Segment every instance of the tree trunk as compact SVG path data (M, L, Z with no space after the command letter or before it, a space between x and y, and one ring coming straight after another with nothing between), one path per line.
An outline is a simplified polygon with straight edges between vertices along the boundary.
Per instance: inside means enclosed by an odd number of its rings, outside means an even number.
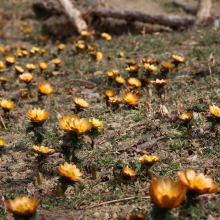
M81 15L81 13L78 9L74 8L71 2L69 1L71 0L59 0L64 10L64 12L69 18L71 22L78 32L79 33L81 33L82 30L87 30L87 25L85 21L83 19Z
M199 3L198 12L197 10L196 19L196 24L201 24L206 22L211 16L210 11L211 11L212 1L213 0L200 0Z

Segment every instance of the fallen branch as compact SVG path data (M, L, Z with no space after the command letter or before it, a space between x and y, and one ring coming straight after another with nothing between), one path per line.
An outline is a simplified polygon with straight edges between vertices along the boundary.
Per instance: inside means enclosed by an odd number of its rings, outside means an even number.
M88 209L104 205L114 203L121 202L134 199L139 198L137 196L133 196L131 197L130 197L119 199L108 201L97 204L92 205L85 208L86 209ZM142 199L148 199L152 198L149 196L145 196L147 197L142 197Z
M194 24L196 20L195 16L185 16L169 14L148 14L138 11L122 10L106 8L97 8L92 11L94 15L104 17L110 17L120 19L124 19L128 21L139 21L147 23L156 24L162 25L170 27L175 28L190 26Z

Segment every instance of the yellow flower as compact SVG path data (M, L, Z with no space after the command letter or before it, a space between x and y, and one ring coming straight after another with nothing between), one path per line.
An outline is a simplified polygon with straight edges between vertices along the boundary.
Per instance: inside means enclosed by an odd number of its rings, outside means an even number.
M110 89L108 89L104 91L105 96L107 97L111 97L115 96L115 94L114 90Z
M112 40L112 36L107 33L103 33L102 32L101 37L109 41Z
M64 164L60 164L58 167L58 172L59 170L60 175L66 178L71 180L72 181L77 182L82 181L82 175L83 175L80 171L76 166L77 165L70 164L66 162Z
M55 58L57 59L53 59L52 62L54 65L60 65L62 62L63 61L59 58Z
M38 86L39 92L43 94L49 95L53 92L53 88L50 84L46 82L41 82L43 83L39 83Z
M136 171L133 170L127 167L124 167L122 171L122 174L126 177L131 178L136 176L137 175Z
M125 52L119 52L118 57L121 58L125 56L124 53Z
M116 76L116 74L111 70L109 71L107 71L106 74L110 79L114 79Z
M2 138L0 138L0 148L5 146L6 143L4 139Z
M3 69L5 66L3 61L0 61L0 69Z
M124 78L120 76L116 76L115 79L116 82L121 85L125 83L125 79Z
M187 113L183 113L179 115L179 119L180 119L185 122L189 122L193 117L193 112L185 112Z
M91 51L90 54L95 57L95 58L97 61L101 61L103 57L103 54L101 52L97 51Z
M130 79L129 77L127 81L129 85L136 87L141 87L141 81L136 78L130 77Z
M26 68L30 71L32 71L36 69L36 66L33 64L26 64Z
M44 55L46 53L46 49L41 49L39 53L42 55Z
M9 100L4 99L0 101L0 104L2 108L6 110L10 110L14 108L15 106L14 102L13 102Z
M172 55L172 57L174 61L174 62L179 63L184 63L185 61L186 60L182 57L177 55Z
M151 73L155 73L159 70L158 69L155 65L146 63L144 63L144 67L146 71Z
M149 155L149 156L145 154L143 156L139 158L139 162L142 164L153 164L159 161L159 157L157 156L153 156Z
M91 124L92 122L93 128L94 128L98 130L102 130L103 128L103 122L95 118L91 118L93 119L90 119Z
M55 153L55 150L53 149L47 148L49 147L42 146L38 147L40 146L33 146L32 149L35 153L43 155L51 155Z
M46 110L38 108L32 108L34 109L30 109L27 114L27 116L31 121L35 123L39 123L43 122L49 117L49 113Z
M161 87L167 84L167 80L162 79L162 80L157 79L154 81L150 81L151 84L156 87Z
M89 108L90 104L89 106L89 102L88 104L84 99L75 97L74 96L73 101L77 107L82 108Z
M7 64L11 65L15 63L16 61L16 57L12 55L7 55L9 56L5 56L5 60Z
M138 95L131 92L127 92L124 96L124 101L129 105L134 106L138 104L139 100L139 96Z
M20 75L19 76L20 80L25 82L28 83L32 81L35 77L35 75L30 73L24 73Z
M143 64L148 64L152 65L152 64L156 63L156 60L154 60L150 58L151 59L142 59L141 62Z
M67 132L74 133L76 133L78 137L79 136L86 133L87 132L93 127L93 125L88 118L82 118L80 119L78 115L65 115L67 116L62 116L59 120L60 128Z
M209 106L209 112L216 117L220 117L220 108L214 105L213 106Z
M138 63L134 60L125 60L125 63L130 66L138 66L136 64Z
M85 49L85 47L86 45L84 40L79 40L75 43L75 47L78 49L82 49L81 50Z
M131 65L125 69L130 73L137 73L140 68L140 66L136 65Z
M90 35L90 33L89 32L84 30L85 31L81 31L80 35L81 33L81 36L85 37L89 37Z
M26 197L22 197L16 196L14 200L9 200L5 202L6 207L9 212L11 212L16 215L24 216L28 216L34 213L35 213L37 207L39 203L34 197L30 198Z
M18 74L20 74L24 73L24 69L22 67L18 66L14 66L15 69Z
M108 102L110 103L108 104L115 105L119 105L122 101L122 99L117 97L109 97Z
M63 51L65 48L65 44L59 44L57 47L59 51Z
M0 81L1 83L5 83L9 81L8 79L4 77L0 77Z
M174 182L172 178L162 179L164 178L159 177L159 178L152 181L150 185L150 194L152 199L155 204L162 208L164 208L171 209L176 207L184 200L186 192L187 192L187 187L183 186L180 182Z
M49 69L48 68L48 64L44 62L39 62L38 64L40 69L43 70Z
M199 194L204 194L208 193L208 194L212 193L216 193L218 190L219 184L213 183L213 180L210 178L206 178L203 173L199 173L196 177L196 174L194 170L186 170L186 172L178 172L178 177L180 182L190 190L192 190L198 193Z

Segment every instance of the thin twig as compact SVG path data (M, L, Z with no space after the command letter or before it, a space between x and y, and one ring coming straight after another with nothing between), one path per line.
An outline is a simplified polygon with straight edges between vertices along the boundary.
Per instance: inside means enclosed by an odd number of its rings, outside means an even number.
M94 86L95 88L96 84L94 83L86 80L78 79L73 79L70 81L77 81L90 84Z
M6 129L7 128L1 115L0 114L0 119L3 125L4 129Z
M212 72L210 64L210 62L208 62L208 66L210 77L210 81L212 84Z
M130 197L119 199L108 201L97 204L92 205L85 208L86 209L88 209L101 206L104 205L113 203L122 202L128 200L136 199L139 197L133 196L131 197ZM152 198L149 196L145 196L147 197L142 197L142 199L148 199Z

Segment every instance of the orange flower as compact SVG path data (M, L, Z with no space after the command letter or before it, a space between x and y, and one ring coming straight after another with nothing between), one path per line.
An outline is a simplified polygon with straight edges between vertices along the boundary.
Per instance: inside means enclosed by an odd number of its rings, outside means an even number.
M18 66L14 66L15 69L18 74L20 74L24 73L24 69L22 67Z
M35 123L39 123L43 122L49 117L49 113L46 110L38 108L32 108L34 109L30 109L27 114L27 116L31 121Z
M121 58L125 56L124 53L125 52L119 52L118 55L119 58Z
M162 79L162 80L157 79L154 81L150 81L151 84L156 87L162 87L167 84L167 80Z
M26 68L30 71L32 71L36 69L36 66L33 64L26 64Z
M130 86L139 87L141 87L141 81L136 78L130 77L130 79L129 77L127 81Z
M107 89L107 91L106 89L104 93L106 97L111 97L115 96L115 92L112 90L111 89Z
M82 108L89 108L90 104L89 106L89 102L88 104L84 99L75 97L74 96L73 101L77 107Z
M139 101L139 96L138 95L131 92L127 92L124 96L124 99L127 104L133 106L137 105Z
M162 68L161 69L162 72L169 71L171 71L175 69L175 65L173 63L164 61L164 62L161 63Z
M179 180L183 185L188 187L189 190L192 190L198 193L199 194L204 194L208 193L208 194L212 193L216 193L218 190L219 184L213 183L213 180L210 178L206 178L203 173L199 173L196 177L196 174L194 170L186 170L186 172L178 172L178 176Z
M157 156L153 156L149 155L149 156L145 154L143 156L139 158L139 162L142 164L153 164L159 161L159 157Z
M150 185L150 194L152 199L155 204L162 208L164 208L171 209L176 207L184 200L186 192L187 192L187 187L183 186L180 182L174 182L172 178L162 179L164 178L159 177L159 178L152 181Z
M20 80L26 82L26 83L30 83L35 77L35 75L30 73L24 73L20 75L19 76Z
M133 170L127 167L124 167L122 171L123 175L126 177L131 178L136 176L137 175L136 171Z
M189 122L193 117L193 112L185 112L187 113L183 113L179 115L179 119L180 119L185 122Z
M53 59L52 62L54 65L60 65L62 62L63 61L59 58L55 58L57 59Z
M0 138L0 148L5 146L6 143L4 139L2 138Z
M220 108L214 105L213 106L209 106L209 112L216 117L220 117Z
M39 83L38 86L39 92L43 94L49 95L53 92L53 88L50 84L46 82L41 82L43 83Z
M131 214L133 215L131 215L126 218L126 220L145 220L146 218L146 213L145 213L138 211L133 213Z
M2 108L6 110L10 110L14 108L15 106L14 102L13 102L9 100L4 99L0 101L0 104Z
M16 61L16 57L12 55L7 55L9 56L5 56L5 60L7 64L11 65L15 63Z
M103 54L101 52L97 51L91 51L90 53L96 60L97 61L101 61L103 57Z
M48 64L44 62L39 62L38 64L40 69L43 70L49 69L48 68Z
M112 40L112 36L107 33L103 33L102 32L101 37L107 40L108 41Z
M60 175L66 178L71 180L72 181L77 182L82 181L82 175L83 175L80 171L76 166L77 165L70 164L66 162L64 164L60 164L58 167L58 172L59 170Z
M16 215L24 216L28 216L34 213L35 213L37 207L39 203L34 197L30 198L26 197L22 197L16 196L14 200L9 200L5 202L5 204L9 212L11 212Z
M55 153L55 150L53 149L47 148L49 147L42 146L38 147L40 146L33 146L32 149L35 153L43 155L51 155Z
M93 125L88 118L82 118L80 119L78 115L65 115L67 116L62 116L59 120L60 128L67 132L74 133L75 133L79 136L89 131L93 126Z
M144 68L145 68L147 72L154 73L155 73L159 70L158 69L155 65L146 63L144 63Z
M151 59L142 59L141 62L143 64L148 64L152 65L152 64L156 63L156 60L154 60L150 58Z
M172 55L172 57L174 61L174 62L179 63L184 63L185 61L186 60L182 57L177 55Z

